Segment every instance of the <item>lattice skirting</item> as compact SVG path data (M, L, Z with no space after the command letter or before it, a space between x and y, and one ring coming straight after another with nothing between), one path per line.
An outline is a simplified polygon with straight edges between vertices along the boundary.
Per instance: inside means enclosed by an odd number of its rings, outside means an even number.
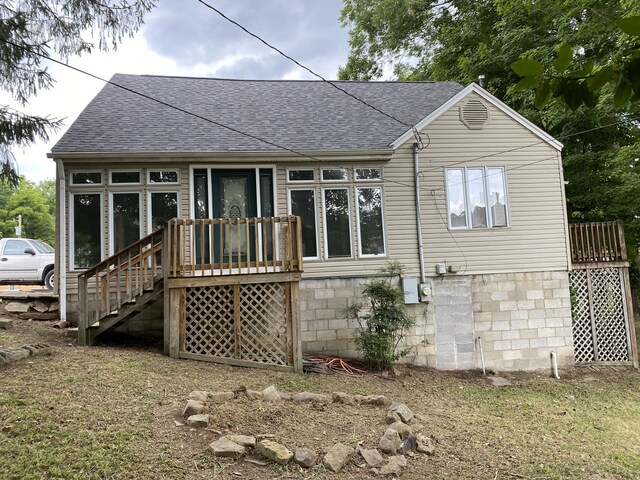
M630 336L623 277L620 267L572 270L569 274L571 296L575 357L576 363L595 363L628 362L632 360L630 354Z
M289 284L284 283L261 283L238 285L226 285L191 287L185 288L185 310L181 332L181 352L279 366L287 366L292 364L292 345Z

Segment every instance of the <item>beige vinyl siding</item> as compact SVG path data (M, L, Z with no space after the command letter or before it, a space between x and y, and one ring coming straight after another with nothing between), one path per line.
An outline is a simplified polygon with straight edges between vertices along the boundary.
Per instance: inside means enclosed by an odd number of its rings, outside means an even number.
M490 121L482 130L470 130L460 121L458 104L445 112L425 129L430 141L428 148L420 152L421 169L424 173L421 190L422 194L423 232L425 243L425 265L428 276L435 274L435 263L459 264L461 269L460 273L491 273L568 270L565 205L560 152L498 109L485 102L490 108ZM505 228L449 230L448 226L444 168L493 166L505 167L505 172L510 226ZM411 155L410 145L403 145L396 155Z

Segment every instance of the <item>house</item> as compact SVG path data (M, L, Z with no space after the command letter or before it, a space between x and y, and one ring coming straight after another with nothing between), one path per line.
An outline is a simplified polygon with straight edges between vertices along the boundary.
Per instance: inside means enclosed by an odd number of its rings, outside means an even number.
M410 311L417 317L417 326L407 333L406 342L413 352L404 361L445 369L478 368L481 361L494 370L547 368L552 351L561 366L574 363L568 271L570 266L560 143L474 83L464 88L453 82L362 82L258 81L126 75L115 75L78 117L48 155L57 162L58 202L58 280L62 312L72 323L78 320L86 285L79 289L78 275L177 217L187 234L172 233L168 241L183 261L210 266L203 276L242 272L242 261L255 254L254 273L283 252L272 225L244 219L299 216L298 241L292 235L289 247L299 270L304 270L299 279L299 333L303 351L352 356L354 324L342 318L341 309L358 296L362 285L389 259L399 260L406 268L402 281ZM109 285L119 264L112 264L95 277L95 285ZM148 313L143 328L163 328ZM159 289L152 299L161 311L163 294ZM196 304L209 294L204 286L195 297ZM179 314L185 307L171 307L164 294L164 306ZM205 220L224 217L223 223ZM103 292L103 302L114 296Z

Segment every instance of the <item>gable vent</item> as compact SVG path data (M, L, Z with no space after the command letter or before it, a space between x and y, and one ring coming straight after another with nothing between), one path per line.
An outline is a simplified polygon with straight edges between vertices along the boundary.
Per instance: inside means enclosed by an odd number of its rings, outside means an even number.
M489 110L485 104L479 99L470 99L460 106L460 120L470 129L481 129L485 126L489 119Z

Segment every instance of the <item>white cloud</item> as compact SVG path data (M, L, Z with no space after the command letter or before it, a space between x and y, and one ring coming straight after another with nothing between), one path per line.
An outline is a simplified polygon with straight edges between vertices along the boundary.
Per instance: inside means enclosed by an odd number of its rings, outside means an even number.
M196 2L176 2L162 1L148 16L144 29L133 38L124 40L116 52L99 52L69 59L69 64L108 80L115 73L197 76L215 76L231 78L282 78L291 79L312 78L309 73L292 64ZM347 34L339 25L338 18L341 0L324 0L320 2L295 2L280 0L267 0L257 3L252 0L216 1L217 6L291 55L327 78L335 78L339 64L345 62L348 49ZM37 143L23 149L14 149L21 173L34 182L55 176L55 165L46 155L68 127L103 86L103 82L60 65L52 64L49 70L56 83L52 89L39 92L26 107L13 106L28 113L65 119L65 126L60 131L51 133L50 141ZM8 103L5 96L0 96L0 103Z

